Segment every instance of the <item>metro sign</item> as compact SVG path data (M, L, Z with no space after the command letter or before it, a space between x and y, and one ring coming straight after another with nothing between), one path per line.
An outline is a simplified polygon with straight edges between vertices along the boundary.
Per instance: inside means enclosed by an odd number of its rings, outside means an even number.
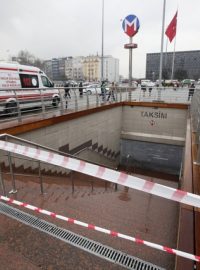
M129 15L123 20L122 25L122 27L124 31L129 37L133 37L138 31L140 27L139 19L134 15Z

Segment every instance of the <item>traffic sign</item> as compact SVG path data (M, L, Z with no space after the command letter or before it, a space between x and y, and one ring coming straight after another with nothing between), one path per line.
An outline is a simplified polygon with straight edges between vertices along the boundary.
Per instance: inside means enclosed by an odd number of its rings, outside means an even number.
M140 23L138 18L136 17L138 16L133 15L129 15L123 20L122 25L122 27L124 31L129 37L133 37L138 31L140 27Z

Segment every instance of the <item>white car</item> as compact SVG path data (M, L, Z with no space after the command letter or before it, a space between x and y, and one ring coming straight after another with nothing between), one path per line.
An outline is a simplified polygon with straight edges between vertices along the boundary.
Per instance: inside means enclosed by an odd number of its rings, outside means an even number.
M149 80L141 80L141 87L154 87L155 85L155 83Z
M86 86L83 90L83 93L85 93L89 95L96 94L100 95L101 93L101 88L99 84L94 84ZM108 86L107 88L106 86L106 95L109 90Z

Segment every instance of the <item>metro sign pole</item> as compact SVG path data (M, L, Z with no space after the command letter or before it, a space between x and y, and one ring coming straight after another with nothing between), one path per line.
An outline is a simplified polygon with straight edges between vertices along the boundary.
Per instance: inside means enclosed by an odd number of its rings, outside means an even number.
M129 49L129 85L131 88L132 84L132 50L136 48L137 48L137 44L133 43L132 40L133 36L138 32L140 26L139 19L134 15L129 15L123 20L122 25L122 27L124 31L129 37L129 43L124 45L125 50L126 49ZM131 98L131 95L128 96ZM131 94L131 90L130 88L130 92Z

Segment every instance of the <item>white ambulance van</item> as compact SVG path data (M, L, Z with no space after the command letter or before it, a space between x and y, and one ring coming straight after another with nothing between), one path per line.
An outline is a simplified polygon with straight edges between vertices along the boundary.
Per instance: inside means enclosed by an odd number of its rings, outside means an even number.
M60 101L60 97L58 89L53 89L54 85L45 74L45 73L38 68L31 66L21 65L15 62L11 63L0 62L0 111L9 114L13 114L22 109L37 107L41 107L43 103L46 107L46 105L50 105L56 107L58 106Z

